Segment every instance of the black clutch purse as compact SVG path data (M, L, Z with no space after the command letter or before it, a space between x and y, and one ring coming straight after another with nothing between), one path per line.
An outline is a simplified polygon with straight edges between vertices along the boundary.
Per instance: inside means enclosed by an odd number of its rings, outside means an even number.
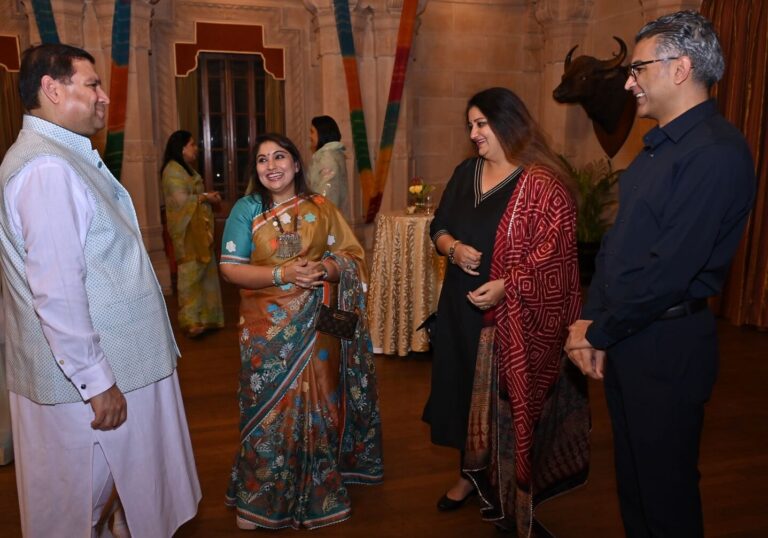
M349 340L353 338L358 322L358 313L336 309L323 304L318 314L315 329L319 331L342 339Z

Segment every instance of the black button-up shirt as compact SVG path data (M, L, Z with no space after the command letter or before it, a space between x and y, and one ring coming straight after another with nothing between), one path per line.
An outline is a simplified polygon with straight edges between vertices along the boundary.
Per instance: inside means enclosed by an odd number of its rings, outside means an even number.
M614 224L604 238L596 262L596 272L590 287L583 318L594 320L585 335L595 348L604 349L635 333L654 321L668 308L686 300L705 298L719 293L742 234L753 201L755 189L754 167L750 151L741 133L717 112L715 101L709 100L694 107L664 126L652 129L644 137L645 147L621 176L619 184L619 210Z

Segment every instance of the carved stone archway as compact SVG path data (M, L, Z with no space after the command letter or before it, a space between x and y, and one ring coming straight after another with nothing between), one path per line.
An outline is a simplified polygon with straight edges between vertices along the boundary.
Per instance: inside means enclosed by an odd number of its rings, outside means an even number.
M217 52L251 54L259 54L264 60L264 69L276 79L285 80L285 50L278 47L267 47L264 43L264 28L259 25L246 25L242 24L195 22L195 40L191 43L174 43L174 56L175 74L182 77L186 76L197 67L198 56L200 52Z
M176 63L175 57L177 44L194 43L200 27L210 29L213 25L235 31L240 27L260 28L262 51L267 69L278 53L283 56L282 75L276 78L285 78L285 101L286 135L293 139L304 155L308 152L309 96L311 64L309 50L311 26L311 16L304 6L294 4L277 7L273 5L233 4L177 1L162 7L158 5L153 21L152 34L154 74L154 87L157 103L156 140L165 140L178 126L175 89ZM233 51L231 45L216 50Z

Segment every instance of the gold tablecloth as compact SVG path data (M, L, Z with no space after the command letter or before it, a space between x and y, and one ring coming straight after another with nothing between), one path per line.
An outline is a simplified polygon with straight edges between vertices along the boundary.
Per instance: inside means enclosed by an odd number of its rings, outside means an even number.
M429 226L433 216L424 214L407 215L404 211L379 213L376 219L374 245L368 301L368 318L375 353L406 355L411 351L422 352L429 350L428 336L424 330L416 331L417 327L436 309L445 268L445 258L437 254L429 236Z

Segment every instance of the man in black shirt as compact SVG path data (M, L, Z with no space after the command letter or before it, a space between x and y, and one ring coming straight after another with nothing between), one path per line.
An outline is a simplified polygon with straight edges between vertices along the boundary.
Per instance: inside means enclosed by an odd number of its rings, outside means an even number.
M707 298L719 293L744 228L753 201L755 186L753 159L742 135L718 113L714 101L709 98L710 87L723 76L724 64L718 39L710 22L696 12L678 12L649 23L639 31L625 88L636 96L638 115L656 120L659 124L644 136L645 147L620 178L619 212L614 224L603 240L582 318L571 326L566 349L572 361L588 376L605 380L605 392L613 427L617 486L624 525L627 537L703 537L703 524L699 491L698 452L704 409L717 375L718 359L715 319L707 307Z

